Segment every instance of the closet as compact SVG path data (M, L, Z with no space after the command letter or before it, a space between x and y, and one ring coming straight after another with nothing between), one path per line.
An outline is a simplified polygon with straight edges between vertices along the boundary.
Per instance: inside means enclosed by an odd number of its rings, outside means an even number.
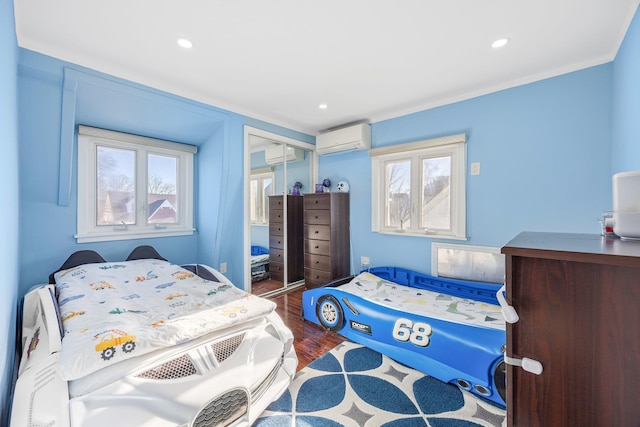
M249 126L245 126L245 220L244 289L258 295L275 294L303 284L303 275L304 259L302 246L302 193L311 191L317 179L317 156L314 151L315 145ZM272 217L272 209L277 213Z

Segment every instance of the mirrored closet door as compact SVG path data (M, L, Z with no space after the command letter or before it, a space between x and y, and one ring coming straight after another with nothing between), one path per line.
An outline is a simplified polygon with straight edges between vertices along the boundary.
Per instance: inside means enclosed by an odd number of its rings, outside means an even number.
M248 231L245 250L248 268L245 269L245 289L257 295L273 294L304 283L304 262L302 214L303 194L310 192L315 182L315 173L317 162L312 145L256 129L246 127L245 135L248 175L247 202L245 206Z

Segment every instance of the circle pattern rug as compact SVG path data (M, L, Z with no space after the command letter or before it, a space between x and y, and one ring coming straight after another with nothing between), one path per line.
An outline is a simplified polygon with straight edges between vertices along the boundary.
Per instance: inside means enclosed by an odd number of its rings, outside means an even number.
M505 409L477 396L417 371L363 346L347 341L338 346L297 373L289 388L277 401L273 402L255 423L253 427L352 427L444 427L501 426L505 418Z

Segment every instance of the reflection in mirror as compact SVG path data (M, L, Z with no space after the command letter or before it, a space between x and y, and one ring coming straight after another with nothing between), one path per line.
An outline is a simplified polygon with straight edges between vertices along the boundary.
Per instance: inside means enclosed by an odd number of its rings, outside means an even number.
M249 208L251 256L251 285L252 293L262 295L284 289L288 286L300 283L304 277L303 271L302 222L302 194L311 190L311 152L261 137L252 136L249 142L250 155Z

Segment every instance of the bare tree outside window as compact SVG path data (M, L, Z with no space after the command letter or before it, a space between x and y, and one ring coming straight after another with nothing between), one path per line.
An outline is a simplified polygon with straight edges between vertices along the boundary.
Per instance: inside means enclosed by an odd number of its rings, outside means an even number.
M177 169L178 159L175 157L156 154L148 154L147 159L148 178L147 179L147 204L148 208L147 213L147 222L152 224L165 223L174 223L178 221L178 199L176 191L177 173Z
M175 184L172 184L164 182L162 176L154 175L149 178L149 194L176 194L176 188Z
M134 179L135 173L135 151L125 150L102 146L98 146L96 154L97 172L97 188L96 225L135 224L135 210L136 200Z
M411 216L411 164L410 160L388 162L386 166L387 200L386 207L386 226L402 228L409 225Z
M450 229L451 225L451 157L447 157L427 158L422 160L422 189L423 195L421 213L421 228L432 229Z
M198 148L194 146L80 125L78 129L78 157L77 242L82 243L134 239L150 237L193 235L193 176L194 155Z
M434 238L466 239L466 138L465 134L457 134L370 149L372 169L372 231L389 234L403 233L407 236Z

